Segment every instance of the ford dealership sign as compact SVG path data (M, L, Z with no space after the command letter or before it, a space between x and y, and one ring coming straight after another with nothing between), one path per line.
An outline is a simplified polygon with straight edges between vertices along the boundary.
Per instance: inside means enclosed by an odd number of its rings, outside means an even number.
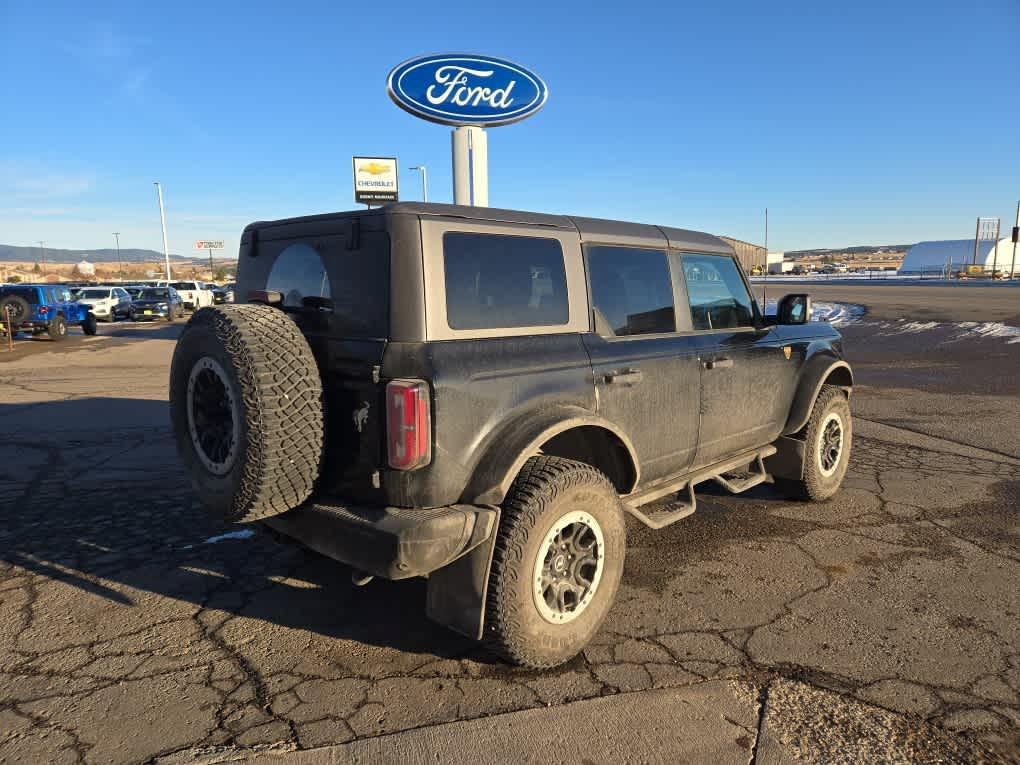
M388 93L399 107L421 118L446 125L499 126L519 121L537 112L547 100L549 90L538 76L517 64L488 56L468 54L438 54L411 59L400 64L390 72L387 84Z

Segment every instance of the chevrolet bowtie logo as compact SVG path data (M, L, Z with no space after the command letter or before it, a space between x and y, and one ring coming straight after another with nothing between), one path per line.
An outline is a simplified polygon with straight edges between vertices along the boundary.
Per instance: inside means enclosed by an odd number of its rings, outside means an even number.
M365 173L373 175L379 175L388 172L389 166L374 162L359 166L358 171L361 173Z

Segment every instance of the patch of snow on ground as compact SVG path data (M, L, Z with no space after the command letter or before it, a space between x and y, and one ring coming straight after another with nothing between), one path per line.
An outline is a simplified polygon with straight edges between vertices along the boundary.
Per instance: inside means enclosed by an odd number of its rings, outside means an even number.
M249 528L242 530L230 532L208 538L199 544L215 544L222 541L231 540L241 540L250 538L254 536L255 532ZM186 545L181 549L192 549L195 545Z
M811 320L828 322L832 324L845 324L854 322L860 319L865 313L865 308L860 305L847 303L812 301ZM777 308L777 300L769 298L764 309L766 315L775 315Z
M1020 327L1009 326L998 322L984 322L980 323L972 322L961 322L957 326L968 331L987 337L995 337L1008 338L1007 344L1020 343Z

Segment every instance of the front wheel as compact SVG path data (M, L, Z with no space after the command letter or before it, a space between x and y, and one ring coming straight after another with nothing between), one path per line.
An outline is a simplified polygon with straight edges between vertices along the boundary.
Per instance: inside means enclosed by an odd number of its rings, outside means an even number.
M549 668L567 661L584 649L602 624L612 604L622 575L625 555L625 525L619 495L604 474L588 464L551 456L531 457L517 477L503 505L490 574L486 611L485 641L491 649L513 663L535 668Z
M84 334L91 336L97 334L97 328L98 330L97 321L95 315L89 312L81 324Z
M847 396L839 387L824 385L815 402L809 422L803 431L804 443L804 456L801 480L777 479L776 485L785 494L795 499L822 501L832 497L839 489L847 471L852 443L852 420Z

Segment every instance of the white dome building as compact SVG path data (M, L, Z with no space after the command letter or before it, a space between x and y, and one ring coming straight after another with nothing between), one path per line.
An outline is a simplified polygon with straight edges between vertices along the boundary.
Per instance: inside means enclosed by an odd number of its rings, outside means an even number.
M911 247L906 254L899 270L899 274L934 274L939 272L951 274L966 270L968 266L974 264L974 238L969 239L919 242ZM1010 238L1003 238L997 242L993 240L979 241L976 264L990 274L994 269L1008 275L1011 267L1013 244ZM1020 275L1020 253L1015 272Z

